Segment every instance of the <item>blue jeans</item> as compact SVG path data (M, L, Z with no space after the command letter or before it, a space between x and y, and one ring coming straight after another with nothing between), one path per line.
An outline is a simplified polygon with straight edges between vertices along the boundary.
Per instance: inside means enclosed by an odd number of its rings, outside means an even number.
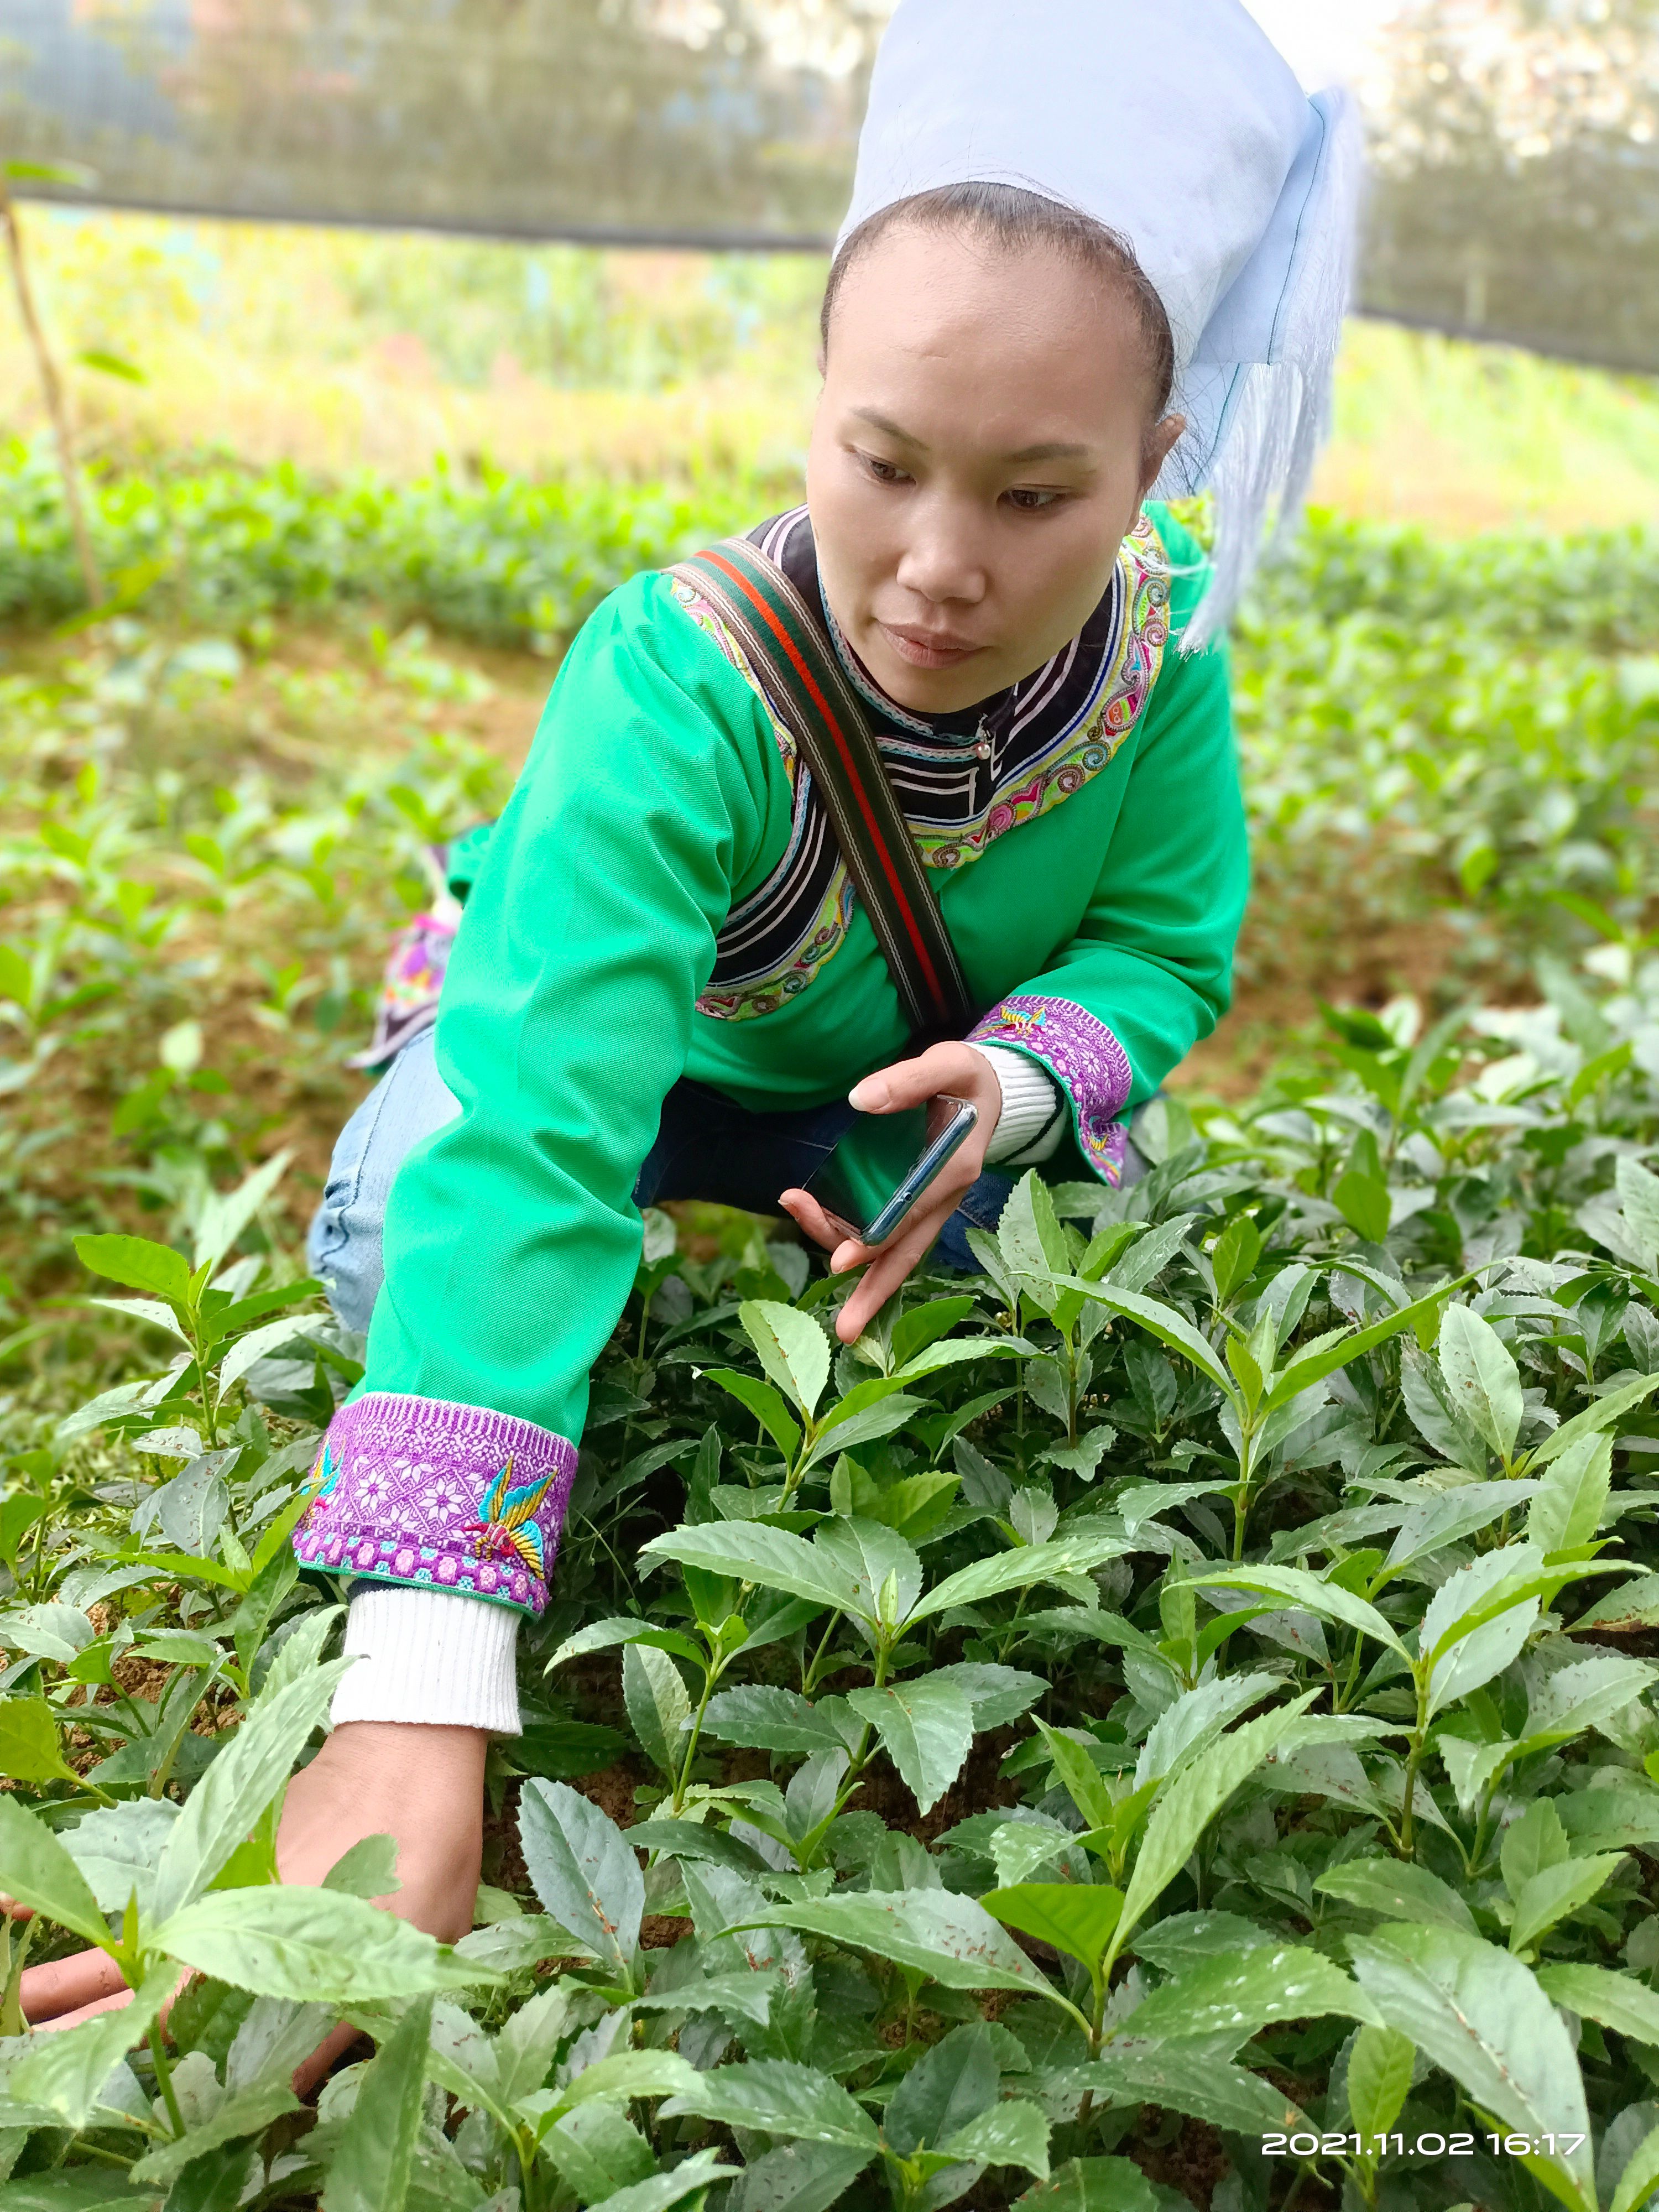
M307 1240L309 1270L325 1283L336 1313L349 1328L366 1332L383 1277L382 1237L386 1206L396 1174L414 1146L453 1120L459 1109L436 1069L432 1030L409 1042L348 1122L337 1142L323 1198ZM753 1113L708 1087L682 1079L665 1099L658 1137L643 1164L633 1194L639 1206L691 1198L773 1214L780 1191L806 1183L857 1116L844 1100L801 1112ZM988 1169L965 1194L933 1248L933 1263L951 1272L979 1273L965 1237L969 1226L994 1230L1017 1177Z

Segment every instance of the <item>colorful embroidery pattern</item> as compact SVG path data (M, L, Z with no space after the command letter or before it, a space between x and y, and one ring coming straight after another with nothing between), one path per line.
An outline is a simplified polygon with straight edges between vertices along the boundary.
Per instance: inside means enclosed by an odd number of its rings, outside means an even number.
M428 1586L541 1613L578 1455L568 1441L526 1421L457 1403L373 1392L341 1409L329 1429L310 1480L312 1500L294 1540L301 1561L374 1581Z
M1120 1115L1132 1088L1133 1076L1127 1055L1111 1030L1076 1003L1054 997L1017 994L1004 1000L972 1031L969 1041L1018 1047L1042 1062L1065 1091L1072 1104L1079 1148L1101 1177L1114 1188L1121 1182L1127 1133Z
M976 748L882 702L825 617L831 637L866 701L902 809L928 865L953 869L972 863L998 836L1052 810L1108 767L1146 707L1169 641L1170 567L1155 523L1143 514L1124 544L1111 587L1078 641L992 706L981 727L988 742ZM768 879L729 915L719 935L714 971L697 1007L715 1019L748 1019L771 1012L800 994L844 941L856 896L811 782L743 647L704 599L677 580L672 596L763 702L794 795L789 846ZM821 604L809 518L804 507L774 520L753 537L785 568L810 605Z

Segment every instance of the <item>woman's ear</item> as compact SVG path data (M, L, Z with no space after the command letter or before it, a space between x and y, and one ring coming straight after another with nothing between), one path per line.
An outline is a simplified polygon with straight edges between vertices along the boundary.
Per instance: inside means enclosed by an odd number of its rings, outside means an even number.
M1149 434L1143 449L1140 493L1143 499L1150 493L1172 451L1186 430L1186 417L1177 414L1170 414L1157 423Z

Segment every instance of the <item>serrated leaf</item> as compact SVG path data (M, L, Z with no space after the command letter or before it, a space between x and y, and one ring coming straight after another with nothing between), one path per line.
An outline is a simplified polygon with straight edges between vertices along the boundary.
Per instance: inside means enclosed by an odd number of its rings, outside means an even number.
M919 1811L925 1815L952 1784L968 1757L975 1733L972 1707L963 1692L954 1684L924 1678L880 1689L853 1690L846 1701L859 1716L873 1726L900 1776L916 1799Z
M1624 2165L1607 2212L1638 2212L1659 2185L1659 2126L1656 2126L1643 2138Z
M799 1449L802 1433L781 1393L770 1383L737 1370L708 1370L705 1377L725 1389L749 1409L787 1459L793 1461Z
M1386 1618L1375 1607L1347 1590L1307 1571L1266 1565L1246 1565L1192 1577L1193 1588L1213 1586L1240 1589L1338 1621L1387 1646L1402 1658L1409 1656L1403 1643Z
M1431 1873L1408 1862L1374 1859L1347 1862L1316 1877L1314 1889L1392 1920L1409 1918L1443 1925L1472 1936L1475 1929L1474 1919L1462 1898Z
M1279 1745L1292 1739L1296 1723L1316 1692L1308 1691L1291 1705L1264 1715L1212 1744L1204 1759L1184 1770L1160 1796L1149 1816L1125 1898L1119 1940L1132 1929L1191 1856L1209 1823L1237 1789Z
M754 1522L715 1522L683 1528L648 1540L641 1549L641 1559L671 1559L717 1574L753 1583L839 1610L855 1611L860 1594L856 1581L829 1557L796 1534Z
M44 1698L13 1697L0 1702L0 1777L34 1784L64 1779L78 1784L79 1778L64 1759L61 1751L57 1722L52 1708Z
M637 1946L644 1905L644 1881L634 1851L601 1809L566 1785L533 1778L525 1783L520 1806L520 1844L532 1882L544 1909L581 1943L620 1972L625 1972Z
M129 2003L113 2008L76 2026L33 2034L23 2057L9 2069L5 2085L6 2094L19 2102L57 2112L64 2126L76 2132L85 2128L100 2103L100 2094L115 2067L149 2032L173 1987L176 1974L165 1966L153 1972ZM6 1878L10 1883L11 1866L6 1863Z
M1026 1882L991 1892L980 1899L986 1911L1002 1923L1080 1960L1091 1972L1097 1968L1117 1927L1124 1903L1122 1893L1110 1885ZM1062 1835L1057 1841L1062 1849L1066 1838Z
M1190 1362L1229 1398L1234 1396L1234 1383L1223 1362L1200 1333L1176 1309L1110 1282L1099 1285L1071 1275L1064 1279L1064 1287L1107 1308L1110 1311L1133 1322ZM1132 1247L1128 1258L1132 1261L1139 1247Z
M1570 1962L1546 1962L1535 1969L1536 1982L1553 2002L1644 2045L1659 2045L1659 1996L1633 1975L1591 1965Z
M611 2192L604 2201L606 2212L666 2212L689 2197L705 2192L714 2184L741 2171L721 2162L721 2154L714 2149L697 2150L669 2172L657 2174ZM505 2197L501 2201L502 2212L508 2212ZM479 2212L493 2212L493 2207L483 2207Z
M153 2148L128 2169L132 2178L165 2187L175 2180L191 2163L224 2145L262 2134L278 2117L301 2109L300 2100L284 2083L272 2082L249 2087L227 2096L205 2119L191 2125L185 2138ZM325 2212L335 2203L330 2195L325 2197ZM403 2200L388 2200L388 2205L400 2207Z
M919 1969L946 1987L969 1990L1006 1988L1052 1995L1048 1980L989 1914L973 1900L935 1889L838 1895L816 1901L775 1906L744 1917L740 1925L796 1929Z
M1106 2045L1097 2061L1066 2071L1045 2087L1051 2111L1060 2100L1091 2095L1098 2107L1150 2103L1188 2114L1230 2132L1249 2136L1307 2125L1300 2109L1258 2075L1232 2063L1227 2044L1143 2042L1126 2032Z
M799 1693L777 1686L749 1685L716 1693L709 1701L703 1717L703 1733L722 1741L785 1753L806 1755L848 1748L829 1717Z
M74 1241L76 1255L89 1271L134 1290L154 1294L182 1306L187 1301L192 1270L181 1255L169 1247L143 1237L118 1235L77 1236Z
M0 1791L0 1867L3 1867L5 1890L20 1904L26 1905L95 1945L107 1946L110 1932L90 1887L64 1844L10 1793Z
M1576 1858L1540 1870L1522 1885L1515 1900L1515 1915L1510 1933L1510 1948L1517 1954L1533 1947L1551 1928L1576 1911L1598 1893L1622 1862L1623 1855L1616 1852Z
M994 2106L1000 2094L1001 2069L993 2030L983 2022L957 2027L922 2054L895 2089L884 2116L883 2133L889 2149L907 2159L926 2147L943 2147L943 2141Z
M690 1716L690 1700L683 1678L671 1656L653 1645L634 1641L625 1646L623 1657L623 1683L625 1706L637 1741L652 1764L672 1781L683 1759L682 1731Z
M979 1561L945 1578L924 1595L908 1617L913 1623L956 1607L977 1604L986 1598L1057 1578L1086 1573L1135 1548L1126 1537L1112 1534L1078 1535L1018 1547Z
M839 2084L814 2068L781 2060L759 2060L721 2067L702 2075L662 2107L662 2118L696 2115L717 2124L875 2154L879 2142L873 2121Z
M1048 2123L1038 2108L1026 2099L1014 2098L999 2103L933 2147L942 2154L958 2160L992 2166L1016 2166L1032 2174L1041 2182L1048 2177Z
M153 1930L155 1946L196 1970L260 1995L337 2004L412 1996L439 1989L476 1986L497 1978L489 1969L458 1957L412 1925L355 1898L321 1889L272 1887L210 1893Z
M870 2162L870 2154L863 2149L794 2142L769 2152L747 2165L732 2185L726 2212L828 2212Z
M324 1721L339 1679L356 1661L345 1658L317 1667L301 1678L262 1694L188 1798L182 1813L170 1831L157 1862L151 1910L163 1921L181 1911L204 1893L287 1780L295 1760L314 1729Z
M1451 1401L1506 1464L1510 1461L1524 1409L1519 1372L1513 1357L1490 1323L1465 1304L1449 1304L1443 1313L1438 1341L1439 1364Z
M93 1812L60 1839L88 1881L105 1913L119 1914L136 1891L142 1911L152 1914L155 1867L171 1830L180 1815L180 1808L171 1801L145 1796Z
M1571 2204L1596 2212L1589 2122L1573 2045L1554 2007L1526 1966L1479 1937L1443 1926L1389 1923L1370 1937L1352 1937L1349 1943L1357 1977L1387 2021L1449 2074L1474 2105L1508 2129L1531 2137L1580 2138L1578 2149L1540 2160Z
M1380 2026L1369 1999L1334 1963L1305 1947L1268 1944L1238 1954L1213 1956L1185 1967L1136 2007L1126 2025L1137 2036L1222 2039L1235 2035L1240 2044L1270 2022L1334 2014Z
M1611 1484L1613 1442L1606 1433L1583 1437L1548 1464L1528 1512L1525 1539L1542 1554L1577 1549L1594 1542Z
M1416 2055L1414 2045L1396 2029L1367 2025L1360 2027L1350 2054L1346 2080L1349 2110L1357 2131L1364 2137L1384 2135L1394 2128L1412 2085Z
M738 1318L772 1382L807 1419L812 1416L830 1376L830 1346L822 1327L811 1316L776 1302L749 1300L740 1306Z

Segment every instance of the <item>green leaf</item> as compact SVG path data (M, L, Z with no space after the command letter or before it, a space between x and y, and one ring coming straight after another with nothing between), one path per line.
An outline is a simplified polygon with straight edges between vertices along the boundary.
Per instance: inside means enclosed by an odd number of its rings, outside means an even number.
M301 2101L283 2082L269 2082L242 2089L225 2097L205 2118L191 2125L185 2137L151 2150L130 2169L131 2177L167 2187L198 2158L228 2143L261 2135L271 2123L286 2113L301 2109ZM333 2202L331 2195L324 2200L326 2206Z
M1579 1632L1593 1627L1611 1632L1659 1625L1659 1572L1642 1576L1610 1589L1570 1625L1570 1632Z
M1409 1328L1414 1329L1437 1310L1443 1300L1468 1280L1467 1277L1440 1285L1429 1295L1321 1349L1310 1351L1293 1359L1280 1374L1264 1403L1268 1411L1285 1406L1316 1382Z
M623 2112L599 2101L580 2106L561 2119L543 2138L542 2151L583 2204L594 2204L617 2191L647 2179L655 2171L651 2148Z
M634 1850L601 1809L566 1785L533 1778L525 1784L520 1806L520 1841L533 1887L543 1907L584 1946L619 1972L625 1972L637 1946L644 1903L644 1881Z
M187 1305L192 1270L181 1255L170 1247L142 1237L118 1235L86 1235L74 1238L76 1254L89 1271L135 1290L160 1296L171 1304Z
M1262 1243L1260 1233L1248 1213L1237 1215L1214 1243L1209 1256L1214 1273L1218 1302L1224 1306L1250 1279L1261 1258Z
M1506 1465L1510 1462L1524 1411L1520 1376L1514 1358L1491 1324L1464 1304L1448 1304L1442 1316L1438 1347L1440 1370L1452 1405L1461 1411Z
M33 1784L64 1779L78 1784L79 1778L62 1758L56 1718L45 1699L13 1697L0 1703L0 1776Z
M1116 1806L1110 1789L1083 1744L1038 1718L1036 1725L1048 1752L1058 1779L1091 1830L1111 1827Z
M165 1966L151 1973L130 2003L112 2008L76 2027L40 2035L5 2080L5 2093L16 2101L58 2112L64 2126L76 2131L85 2129L100 2104L100 2094L116 2065L148 2033L173 1989L176 1975ZM6 1878L15 1895L9 1861L6 1864ZM0 2189L0 2204L10 2193Z
M81 365L131 383L143 384L148 380L143 370L122 357L99 349L86 349L78 352L75 357Z
M589 2065L574 2076L547 2115L549 2123L593 2099L615 2099L630 2101L635 2098L678 2095L693 2086L697 2077L687 2062L668 2050L625 2049Z
M293 1156L283 1150L251 1171L229 1194L210 1193L198 1218L193 1243L192 1265L215 1273L228 1253L276 1189Z
M820 1936L849 1948L864 1949L921 1972L950 1988L969 1990L1007 1988L1053 1995L1047 1979L983 1908L970 1899L937 1889L842 1894L818 1900L774 1907L744 1919L739 1925L791 1928Z
M925 1815L952 1784L967 1758L975 1734L972 1706L963 1691L954 1685L925 1677L886 1688L853 1690L846 1700L854 1711L874 1727L902 1781L915 1796L919 1811Z
M549 2076L560 2043L568 2032L572 1991L568 1986L556 1984L542 1990L508 2015L496 2037L495 2046L498 2094L509 2108L522 2102L541 2088Z
M1594 1543L1611 1484L1613 1439L1604 1433L1585 1436L1550 1462L1530 1507L1526 1525L1526 1540L1544 1555L1577 1549Z
M1374 1607L1346 1589L1307 1571L1267 1565L1246 1565L1194 1577L1190 1586L1199 1589L1212 1586L1244 1590L1267 1598L1277 1598L1284 1607L1299 1608L1341 1623L1382 1644L1402 1658L1410 1658L1407 1648L1387 1619Z
M1139 2166L1128 2159L1115 2157L1073 2158L1056 2170L1048 2182L1030 2189L1015 2201L1015 2212L1160 2212L1167 2198L1161 2197Z
M792 1463L800 1447L802 1429L792 1417L781 1395L769 1383L735 1370L707 1370L704 1378L723 1388L746 1407Z
M1209 1823L1247 1778L1281 1744L1292 1738L1297 1720L1316 1693L1310 1690L1289 1705L1267 1712L1215 1742L1202 1759L1183 1771L1158 1800L1147 1822L1125 1899L1118 1940L1127 1935L1190 1857Z
M1375 1859L1350 1861L1316 1877L1314 1889L1391 1920L1410 1919L1445 1926L1472 1936L1475 1931L1474 1919L1462 1898L1428 1870L1406 1861Z
M1061 1577L1085 1574L1134 1548L1125 1537L1115 1535L1078 1534L1013 1549L979 1561L944 1579L925 1595L908 1616L912 1624L957 1606L976 1604L984 1599Z
M180 1808L170 1800L144 1796L92 1813L61 1838L106 1914L119 1914L135 1893L143 1912L151 1912L155 1867L172 1827L180 1816Z
M1097 2061L1049 2078L1044 2086L1051 2107L1061 2094L1091 2095L1097 2106L1154 2105L1188 2114L1228 2131L1247 2136L1306 2126L1300 2109L1259 2076L1231 2063L1230 2043L1161 2043L1137 2039L1126 2032L1107 2045Z
M1443 1926L1385 1924L1372 1936L1349 1939L1356 1975L1387 2021L1444 2069L1477 2106L1507 2129L1533 2136L1581 2137L1577 2150L1525 2161L1572 2206L1596 2212L1589 2113L1572 2041L1550 2000L1523 1964L1476 1936Z
M719 1522L683 1528L650 1540L641 1548L641 1560L671 1559L714 1572L754 1583L842 1611L858 1610L858 1582L815 1547L789 1532L754 1522Z
M1636 1379L1598 1398L1589 1407L1563 1424L1516 1462L1516 1473L1531 1474L1577 1444L1584 1437L1614 1428L1618 1419L1659 1388L1659 1371Z
M884 2116L883 2134L889 2150L907 2160L926 2147L936 2146L994 2105L1000 2091L1001 2066L994 2030L982 2021L956 2027L921 2054L895 2089Z
M1334 2014L1381 2026L1368 1999L1338 1966L1305 1947L1268 1945L1196 1961L1146 1997L1125 2024L1135 2036L1218 2039L1233 2035L1240 2044L1270 2022Z
M167 1920L200 1897L286 1782L299 1753L327 1713L336 1686L355 1660L343 1659L317 1667L299 1680L263 1693L189 1796L158 1860L151 1910L157 1919Z
M776 1302L749 1300L739 1307L739 1319L770 1379L807 1419L811 1419L830 1377L830 1346L822 1326L810 1315Z
M749 1685L714 1694L705 1710L702 1732L722 1741L790 1754L811 1754L820 1752L851 1749L829 1716L797 1692L780 1686Z
M1609 2212L1638 2212L1638 2208L1645 2204L1659 2182L1659 2126L1656 2126L1643 2138L1624 2165L1609 2207Z
M1346 2080L1349 2110L1356 2130L1364 2137L1384 2135L1394 2128L1412 2084L1416 2053L1411 2040L1394 2028L1366 2025L1358 2032L1350 2056Z
M625 1706L639 1744L655 1768L672 1779L678 1772L682 1758L681 1733L690 1716L690 1702L683 1678L671 1656L653 1646L635 1641L624 1647L623 1660L623 1683Z
M1206 1339L1176 1309L1110 1284L1097 1285L1073 1276L1066 1278L1064 1285L1139 1326L1195 1366L1231 1400L1236 1394L1231 1376Z
M399 1847L395 1838L385 1832L362 1838L348 1849L323 1877L322 1887L370 1901L396 1893L401 1886L396 1874Z
M50 1920L98 1946L109 1947L109 1929L89 1885L63 1843L10 1793L0 1792L0 1862L6 1891L20 1903L32 1907Z
M1121 1892L1109 1886L1073 1883L1024 1883L988 1893L980 1899L986 1911L1005 1925L1077 1958L1093 1973L1097 1968L1117 1927L1124 1901Z
M1540 1870L1523 1884L1515 1902L1515 1915L1510 1933L1510 1949L1517 1954L1532 1948L1549 1929L1589 1902L1622 1863L1624 1855L1617 1852L1574 1859Z
M836 2082L814 2068L786 2061L758 2060L718 2068L697 2077L694 2085L677 2094L661 2110L663 2118L692 2114L723 2125L875 2154L879 2143L877 2130L867 2114Z
M1539 1597L1527 1593L1527 1577L1540 1564L1530 1547L1513 1546L1479 1557L1451 1575L1437 1589L1425 1612L1419 1635L1421 1656L1431 1661L1428 1706L1431 1716L1472 1693L1507 1667L1522 1650L1539 1614Z
M714 2149L696 2151L668 2172L654 2174L643 2180L615 2191L603 2199L606 2212L666 2212L690 2197L704 2195L717 2181L744 2171L721 2162L721 2154Z
M748 2163L733 2183L726 2202L726 2212L828 2212L870 2162L868 2151L807 2142L794 2142L780 2147Z
M1361 1237L1374 1244L1384 1242L1390 1224L1390 1199L1385 1181L1350 1170L1339 1179L1330 1194L1346 1223Z
M210 1893L150 1932L155 1947L197 1970L259 1995L337 2004L413 1996L429 1990L490 1984L498 1978L489 1969L460 1959L410 1924L358 1899L321 1889L272 1887Z
M1659 1996L1633 1975L1588 1964L1547 1962L1534 1971L1538 1984L1553 2002L1646 2045L1659 2045Z
M1025 2099L1015 2098L1000 2102L935 2145L938 2151L954 2159L991 2166L1016 2166L1042 2180L1048 2179L1048 2123L1036 2106Z

